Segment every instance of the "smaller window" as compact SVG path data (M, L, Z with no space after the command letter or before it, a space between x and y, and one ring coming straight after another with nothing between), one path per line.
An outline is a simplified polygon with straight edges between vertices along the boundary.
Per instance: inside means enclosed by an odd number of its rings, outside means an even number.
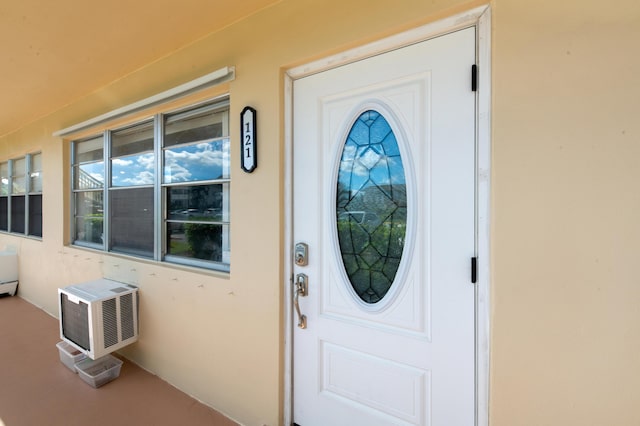
M407 213L406 178L398 142L390 124L383 115L373 110L369 110L360 114L351 128L342 148L337 184L336 215L337 236L344 268L353 289L359 298L367 304L375 304L382 301L393 285L400 265L406 237Z
M29 176L28 213L28 234L32 236L42 237L42 181L43 177L42 170L42 155L39 153L31 155L30 160Z
M111 251L145 257L154 258L154 183L155 177L154 130L153 122L146 122L111 133L111 184L109 188L110 241L109 246Z
M11 219L10 232L24 234L25 232L25 195L13 195L11 198Z
M150 185L154 185L155 169L155 164L153 130L153 122L148 122L125 129L113 132L111 136L111 187L130 187Z
M73 179L74 221L75 227L74 242L99 248L104 248L104 195L103 190L105 178L103 136L101 136L73 143Z
M0 231L8 231L8 221L9 215L8 210L9 188L9 162L0 163Z
M166 245L164 250L167 260L180 263L188 263L209 262L219 264L222 269L228 269L230 254L229 242L230 228L229 218L230 180L228 113L228 106L200 108L165 117L164 125L163 154L164 171L163 176L164 196L166 208L165 215L165 227Z
M15 233L38 237L42 237L42 153L35 153L6 162L0 163L0 231Z
M27 183L26 176L26 160L24 157L12 161L11 174L12 191L12 195L21 195L25 194L26 190Z
M24 157L18 159L12 160L10 164L10 179L11 185L10 208L10 213L11 217L10 224L10 232L24 234L26 221L25 216L25 197L27 181L26 176L26 160Z

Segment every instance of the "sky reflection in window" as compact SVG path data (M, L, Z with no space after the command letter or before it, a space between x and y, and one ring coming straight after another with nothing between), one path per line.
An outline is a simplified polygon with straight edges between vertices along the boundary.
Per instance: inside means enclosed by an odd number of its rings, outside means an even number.
M164 183L170 183L200 181L223 179L229 179L229 139L225 139L208 142L204 142L167 149L164 152Z

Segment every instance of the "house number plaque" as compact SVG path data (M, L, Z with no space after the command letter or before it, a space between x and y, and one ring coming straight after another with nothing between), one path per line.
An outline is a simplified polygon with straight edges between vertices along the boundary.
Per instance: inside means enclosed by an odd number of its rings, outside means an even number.
M241 167L245 172L250 173L254 171L257 166L257 162L256 119L256 110L248 106L241 111L241 150L242 154L241 161Z

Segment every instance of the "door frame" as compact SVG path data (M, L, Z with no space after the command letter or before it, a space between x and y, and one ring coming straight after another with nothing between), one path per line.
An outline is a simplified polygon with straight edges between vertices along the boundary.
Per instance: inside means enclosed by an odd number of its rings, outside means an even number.
M284 71L284 216L283 315L283 335L284 339L283 370L284 374L283 417L285 426L292 425L293 401L293 332L295 325L293 310L293 261L293 142L293 82L300 78L446 34L463 28L476 27L476 63L478 67L475 132L476 136L475 204L477 275L475 298L476 314L475 335L476 393L475 414L475 426L489 426L490 316L490 237L491 119L491 9L489 5L484 5L420 27L335 55Z

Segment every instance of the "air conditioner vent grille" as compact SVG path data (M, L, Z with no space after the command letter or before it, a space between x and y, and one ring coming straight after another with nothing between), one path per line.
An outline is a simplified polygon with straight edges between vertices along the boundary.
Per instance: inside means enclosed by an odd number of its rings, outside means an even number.
M104 343L105 349L116 344L119 342L118 336L117 321L117 317L116 302L115 298L111 299L107 299L102 302L103 316L104 338Z
M90 350L89 322L88 319L88 305L81 301L78 304L68 300L67 295L63 293L60 295L62 308L61 313L62 328L64 331L64 337L68 339L86 350Z
M120 300L121 314L121 323L122 339L125 340L135 336L134 319L133 296L134 294L131 293L121 296Z

